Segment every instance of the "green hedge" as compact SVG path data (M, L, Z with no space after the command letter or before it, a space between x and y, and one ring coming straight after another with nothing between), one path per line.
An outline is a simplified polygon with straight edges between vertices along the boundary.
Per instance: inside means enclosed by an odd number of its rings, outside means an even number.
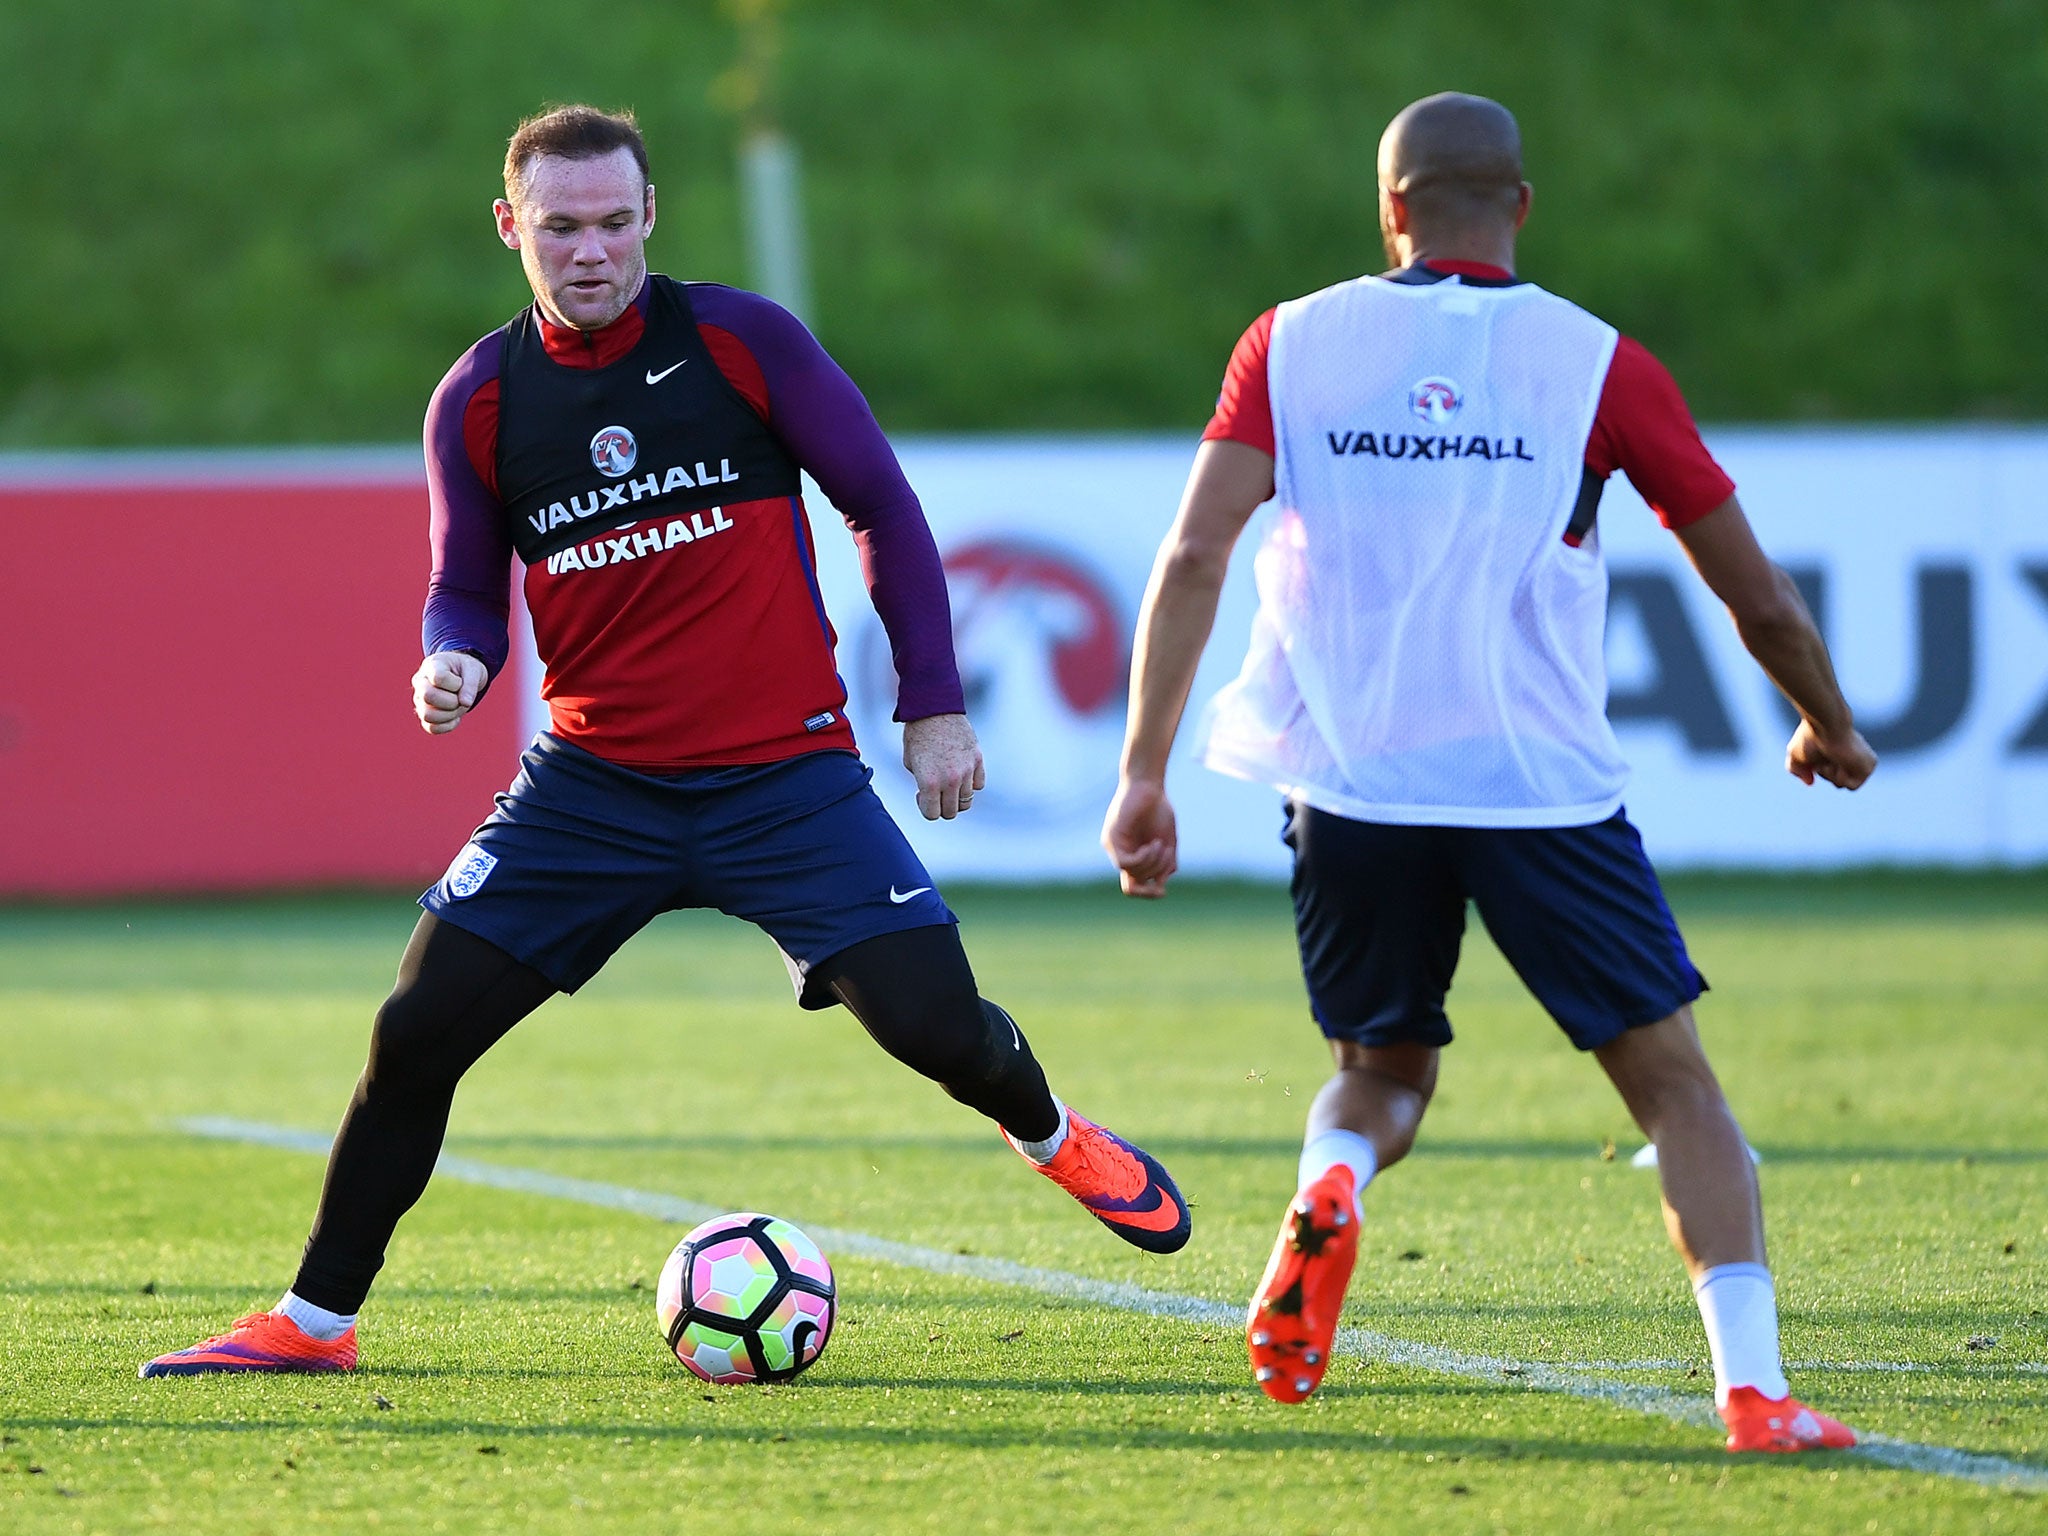
M1201 422L1234 336L1266 304L1378 265L1371 164L1379 127L1412 96L1452 86L1498 95L1521 115L1537 197L1524 271L1605 314L1667 358L1703 417L1721 421L2048 415L2048 292L2035 269L2048 234L2048 24L2037 0L1830 5L1470 1L1462 6L1130 0L1087 6L1050 0L797 0L782 75L784 116L805 154L818 328L894 429L1158 428ZM411 437L429 389L456 353L523 301L517 263L495 243L487 210L504 135L520 113L549 98L634 104L648 127L663 206L654 262L677 274L744 282L729 119L711 104L711 83L736 54L731 24L711 0L618 0L595 10L508 0L179 0L65 0L0 8L0 197L11 215L0 360L0 443L11 445L363 441Z

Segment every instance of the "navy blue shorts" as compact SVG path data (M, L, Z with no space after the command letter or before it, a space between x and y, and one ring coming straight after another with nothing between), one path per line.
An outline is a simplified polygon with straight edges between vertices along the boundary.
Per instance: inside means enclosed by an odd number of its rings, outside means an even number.
M1707 989L1693 965L1636 831L1621 812L1594 826L1500 829L1370 823L1291 803L1284 841L1295 851L1292 887L1300 952L1314 1016L1326 1036L1372 1046L1411 1043L1442 1047L1453 1038L1444 1005L1459 954L1468 899L1476 905L1490 935L1522 980L1579 1049L1590 1050L1675 1012Z
M589 980L624 942L662 911L711 907L760 926L781 949L805 1007L828 1007L835 1000L806 993L810 968L848 947L881 934L956 921L918 857L874 793L869 768L852 753L832 749L761 765L709 768L654 778L612 764L545 732L523 754L519 776L420 905L437 916L500 947L570 993Z

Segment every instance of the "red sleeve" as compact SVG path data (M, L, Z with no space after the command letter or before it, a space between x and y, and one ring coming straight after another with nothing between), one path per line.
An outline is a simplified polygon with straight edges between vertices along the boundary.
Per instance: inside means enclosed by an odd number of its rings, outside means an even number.
M1204 440L1228 439L1246 444L1271 455L1277 453L1268 384L1268 355L1275 310L1268 309L1243 333L1230 357L1215 412L1203 433Z
M1667 528L1680 528L1716 509L1734 493L1734 483L1706 449L1680 390L1667 369L1643 345L1624 335L1619 341L1606 378L1585 456L1587 466L1603 478L1619 468Z
M735 333L718 326L700 323L699 332L716 364L732 386L765 422L770 419L770 397L763 369L751 349Z
M496 479L496 441L499 419L499 381L494 376L481 384L465 406L462 419L462 436L468 459L478 477L494 498L499 494Z

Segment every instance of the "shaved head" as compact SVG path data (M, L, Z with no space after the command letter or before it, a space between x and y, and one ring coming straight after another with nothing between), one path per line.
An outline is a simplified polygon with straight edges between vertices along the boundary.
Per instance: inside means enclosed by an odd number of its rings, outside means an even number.
M1396 197L1404 204L1403 231L1420 238L1460 239L1513 229L1519 221L1524 187L1520 134L1514 116L1498 103L1480 96L1447 91L1415 101L1394 117L1381 138L1377 157L1383 224L1391 242L1395 229L1388 204Z

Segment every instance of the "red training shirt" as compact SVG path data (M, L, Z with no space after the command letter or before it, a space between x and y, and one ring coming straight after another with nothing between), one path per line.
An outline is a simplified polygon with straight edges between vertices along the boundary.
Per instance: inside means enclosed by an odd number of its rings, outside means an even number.
M620 766L652 774L777 760L818 749L854 747L801 497L786 496L718 508L718 537L649 558L563 568L543 561L525 569L523 585L546 675L542 687L554 733ZM898 719L910 720L963 710L942 565L921 509L859 390L795 317L757 294L694 282L687 286L699 336L725 380L827 494L848 523L899 676ZM433 566L422 636L426 651L468 650L496 674L507 655L508 578L514 555L496 484L503 331L496 331L467 351L437 389L426 423ZM642 341L646 286L612 325L587 333L540 321L542 343L553 362L575 369L617 364ZM593 548L636 533L629 523L592 539Z
M1734 483L1706 449L1682 394L1668 370L1639 342L1622 335L1610 364L1585 452L1586 468L1603 479L1620 469L1668 529L1682 528L1721 506L1734 493ZM1268 383L1268 355L1275 310L1269 308L1243 333L1229 360L1215 413L1203 434L1204 440L1232 440L1274 455L1276 447ZM1431 259L1421 263L1430 271L1496 280L1512 278L1507 270L1484 263Z

